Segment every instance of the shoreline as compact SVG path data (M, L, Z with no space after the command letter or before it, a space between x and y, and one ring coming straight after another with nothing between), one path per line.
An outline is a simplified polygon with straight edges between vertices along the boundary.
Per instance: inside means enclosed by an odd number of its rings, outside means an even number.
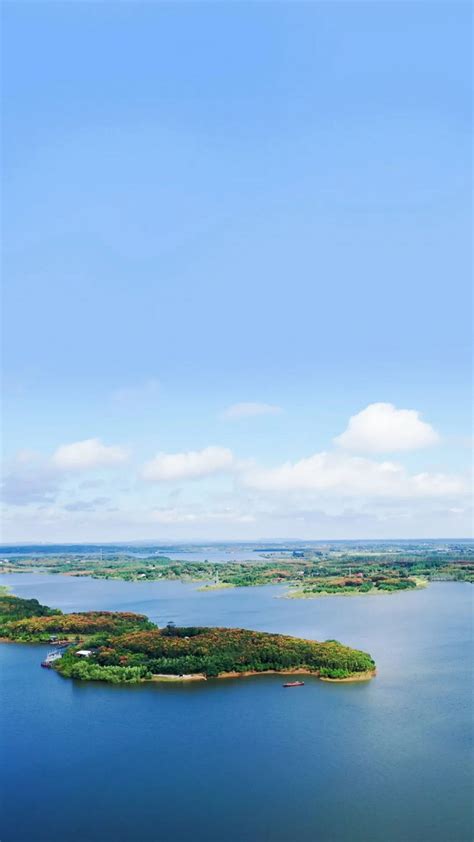
M395 589L391 591L386 591L374 588L369 591L358 591L341 593L324 591L313 593L303 593L299 588L299 583L286 581L269 581L247 585L237 585L232 583L206 584L200 584L204 580L187 576L179 577L159 577L155 579L129 579L118 576L96 576L94 570L73 572L69 571L56 571L38 568L32 569L8 569L0 567L0 594L9 595L15 595L14 586L1 584L1 575L35 575L58 576L68 578L88 578L98 581L113 581L131 584L173 582L198 585L196 592L209 592L227 589L239 589L264 587L268 585L284 587L286 585L289 589L286 593L280 594L274 597L280 599L312 599L335 596L342 597L389 595L413 592L429 587L433 583L452 582L473 584L467 579L439 578L431 579L414 575L412 577L417 583L415 588L407 589Z
M207 676L198 673L196 674L185 674L181 675L171 674L153 674L151 678L145 679L137 683L146 683L177 682L198 681L207 680Z
M270 585L290 588L289 592L280 598L302 598L297 591L301 586L300 580L271 580L252 584L240 585L229 582L209 583L208 579L195 578L189 575L151 578L128 578L112 575L97 575L97 571L93 570L77 571L59 571L38 568L32 569L7 569L0 567L0 594L8 595L15 594L11 585L1 585L1 575L35 575L56 576L68 578L88 578L98 581L107 581L122 582L130 584L147 584L175 582L197 585L196 591L202 592L225 589L241 589L265 587ZM322 592L313 594L317 596L346 596L403 593L427 587L433 581L437 582L468 581L449 578L431 579L414 575L410 577L417 583L415 588L407 589L395 589L391 591L384 591L374 587L369 591L356 591L352 593Z
M302 675L312 676L328 683L347 683L367 681L375 677L377 673L376 669L352 674L343 678L333 678L320 675L319 670L313 670L303 667L298 667L293 669L277 670L251 670L240 672L234 671L224 672L214 676L207 676L203 673L187 674L154 674L149 678L140 679L136 682L117 682L121 684L134 683L138 684L147 683L164 683L189 682L228 679L265 675L279 675L283 676ZM0 638L0 644L11 644L33 646L55 646L52 641L34 641L16 640L8 638ZM60 671L55 669L57 673L63 677ZM81 645L74 641L72 645ZM73 680L85 680L77 678Z
M324 681L330 683L339 683L360 682L367 681L376 677L377 671L375 668L374 670L352 674L351 676L344 678L332 678L321 676L319 677L321 681Z
M203 585L195 589L200 592L214 591L219 590L229 589L233 589L237 587L236 585L229 583L219 583L217 584Z
M176 675L160 674L153 675L150 679L143 679L140 683L170 681L170 682L191 681L207 681L266 675L279 675L283 676L302 675L313 676L322 681L330 683L347 683L365 681L371 680L376 674L376 669L353 674L343 678L333 678L321 676L319 671L300 667L300 668L281 670L248 671L240 672L233 671L221 673L215 676L207 676L203 674Z

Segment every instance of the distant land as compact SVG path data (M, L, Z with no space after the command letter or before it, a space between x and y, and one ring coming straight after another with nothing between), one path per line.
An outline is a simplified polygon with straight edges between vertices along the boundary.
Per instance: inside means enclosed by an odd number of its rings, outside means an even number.
M0 573L37 572L131 581L179 580L196 582L203 589L256 586L270 584L285 584L288 588L286 595L291 598L311 598L323 595L384 594L416 589L434 580L474 582L474 543L468 539L455 541L375 541L291 542L278 544L244 543L161 545L126 544L4 545L0 553Z
M417 548L438 546L447 548L466 544L474 546L474 539L469 537L445 538L371 539L320 539L311 541L293 540L276 542L271 540L251 541L178 541L165 543L151 540L90 542L36 542L32 541L0 542L0 551L9 553L26 550L33 552L64 552L68 551L93 552L130 549L140 551L144 549L153 551L188 552L198 549L221 550L225 552L234 552L240 549L257 553L264 552L289 552L295 548L308 550L320 548L340 547L361 548L372 548L376 547L395 548L411 546Z

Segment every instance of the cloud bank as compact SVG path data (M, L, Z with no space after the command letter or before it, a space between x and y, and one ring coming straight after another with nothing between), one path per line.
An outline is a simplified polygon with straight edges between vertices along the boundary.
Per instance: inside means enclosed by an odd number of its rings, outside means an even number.
M339 495L343 500L350 497L393 498L432 497L460 494L467 490L463 478L439 473L427 473L409 474L404 467L397 463L386 461L380 462L363 457L335 453L321 452L294 462L288 462L273 468L262 468L255 466L244 474L243 481L247 487L261 491L272 492L320 492L326 494Z
M427 469L420 463L417 471L381 454L425 448L440 441L438 434L415 410L399 409L388 403L373 403L350 418L346 430L334 439L334 448L267 464L257 458L244 460L225 445L210 445L201 449L159 453L141 466L130 465L126 475L120 472L120 483L111 479L110 469L125 464L129 453L121 446L107 444L97 437L60 445L48 456L23 448L8 465L2 493L7 506L4 520L10 539L75 540L157 538L161 535L177 538L255 538L285 536L290 538L373 537L410 537L433 534L458 536L469 534L469 482L467 476ZM235 418L266 414L234 404ZM93 488L102 485L104 496L94 496ZM213 478L221 478L217 487Z

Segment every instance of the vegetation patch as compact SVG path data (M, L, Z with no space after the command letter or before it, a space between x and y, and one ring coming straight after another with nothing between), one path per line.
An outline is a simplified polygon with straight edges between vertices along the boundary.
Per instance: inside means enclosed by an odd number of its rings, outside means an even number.
M75 649L69 650L58 663L57 670L66 677L112 681L151 679L155 675L186 675L201 674L207 677L216 677L224 673L258 673L271 671L286 672L302 669L323 675L328 678L346 678L358 673L375 670L375 665L370 655L335 642L321 643L287 636L239 629L169 626L163 629L155 629L113 636L93 651L89 657L82 659L77 657Z
M125 633L141 629L155 628L153 624L147 617L129 612L117 612L99 611L64 614L58 609L53 609L40 604L36 599L27 600L8 595L0 595L0 638L21 642L47 642L56 636L79 640L90 636Z
M419 579L412 578L394 571L372 574L361 573L354 576L339 576L315 578L307 582L301 587L291 591L286 595L290 598L310 598L316 596L387 593L411 590L421 586Z

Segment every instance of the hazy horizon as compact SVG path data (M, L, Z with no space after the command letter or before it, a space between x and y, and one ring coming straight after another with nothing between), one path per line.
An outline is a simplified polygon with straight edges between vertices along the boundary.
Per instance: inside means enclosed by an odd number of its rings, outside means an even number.
M458 536L453 538L435 537L385 538L381 539L373 538L350 538L338 539L334 538L306 539L284 539L258 538L252 541L235 539L222 540L210 539L185 540L170 538L165 541L158 539L137 539L130 541L63 541L59 542L41 541L32 541L0 542L0 547L13 546L101 546L134 546L143 545L158 546L163 549L169 546L187 547L198 546L248 546L253 547L261 545L270 545L277 544L293 546L299 544L307 546L312 545L345 543L362 544L381 543L394 544L413 543L417 544L430 543L452 544L457 542L464 543L474 543L474 538Z

